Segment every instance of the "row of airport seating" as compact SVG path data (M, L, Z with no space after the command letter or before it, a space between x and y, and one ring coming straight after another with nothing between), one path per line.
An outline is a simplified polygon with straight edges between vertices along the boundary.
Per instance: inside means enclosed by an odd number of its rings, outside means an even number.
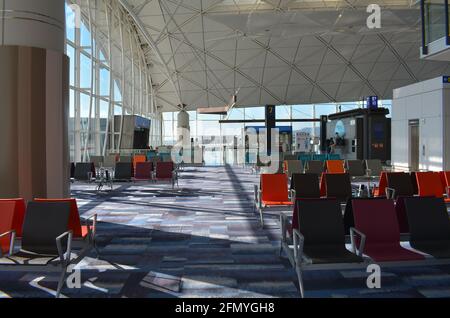
M438 172L434 171L422 171L420 172L382 172L378 187L374 188L373 195L377 197L386 196L393 198L400 196L412 196L416 195L421 196L433 196L441 198L446 196L445 201L446 203L450 203L450 176L450 171L442 171Z
M278 209L282 208L286 209L293 205L296 198L333 198L344 204L353 197L359 197L363 194L352 187L352 181L349 173L322 173L321 175L310 173L294 173L289 180L287 174L260 174L260 184L254 186L254 198L255 208L259 214L261 225L264 226L264 211L269 210ZM412 174L400 172L382 172L380 178L379 186L375 188L374 192L376 197L380 197L397 198L401 196L431 196L439 198L443 198L446 203L450 203L450 171L445 172L416 172Z
M173 186L178 182L178 172L175 164L171 161L164 162L160 161L155 163L146 161L135 161L134 163L130 162L117 162L111 172L107 169L102 168L96 169L95 164L91 162L87 163L83 163L71 164L71 178L75 181L85 181L89 182L104 178L107 181L115 182L122 181L126 182L135 181L171 181ZM107 176L100 176L104 174Z
M35 271L56 272L61 273L56 294L58 298L65 281L68 266L78 264L86 254L93 249L98 253L96 242L96 233L97 215L95 214L85 220L83 225L80 219L76 199L36 199L26 204L24 199L0 199L0 270L13 271Z
M159 154L153 151L149 151L147 154L125 155L114 154L110 155L102 156L90 156L89 162L92 162L96 168L114 168L117 162L122 162L133 163L135 166L137 162L146 162L146 161L155 163L158 162L167 162L172 161L171 154Z
M264 212L280 209L285 209L293 206L295 199L300 197L305 198L335 198L344 204L350 198L356 195L353 190L349 173L322 173L321 178L318 174L310 173L294 173L290 179L290 190L288 187L288 178L286 174L260 174L260 185L254 185L254 206L260 217L261 226L264 227Z
M321 161L313 160L307 161L304 166L302 160L285 160L283 163L283 170L290 178L295 173L309 173L322 174L323 172L332 173L349 173L352 178L371 177L378 177L383 170L383 166L380 160L374 159L372 160L331 160Z
M321 161L323 162L329 160L340 160L341 158L342 157L338 154L318 154L312 153L314 154L308 153L296 153L294 154L284 154L283 156L283 160L301 160L303 164L307 162L312 160L315 161Z
M309 268L321 269L361 267L366 267L371 263L376 263L383 266L405 265L418 265L437 264L443 260L447 262L450 258L450 222L446 206L442 198L428 197L404 197L402 201L408 225L409 237L402 245L396 207L393 200L385 198L359 198L351 199L347 205L353 211L351 216L353 225L349 231L351 250L347 249L346 245L347 239L339 201L334 199L312 199L300 198L296 199L291 223L285 215L281 215L281 224L282 238L280 252L285 251L289 259L296 270L299 282L301 297L304 293L302 271Z

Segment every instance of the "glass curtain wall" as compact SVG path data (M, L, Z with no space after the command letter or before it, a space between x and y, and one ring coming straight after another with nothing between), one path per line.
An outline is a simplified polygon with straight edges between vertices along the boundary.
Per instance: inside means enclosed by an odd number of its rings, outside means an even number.
M196 145L205 146L204 158L206 165L237 164L233 149L233 139L236 138L239 145L242 141L243 131L246 126L264 126L263 122L250 124L238 123L219 123L220 120L263 120L265 116L265 107L251 107L233 108L228 116L218 115L206 115L198 114L194 111L189 111L190 119L190 134ZM327 115L335 113L339 111L346 111L363 107L363 102L347 102L336 104L332 103L326 104L302 105L281 105L276 107L276 115L277 119L311 119L320 118L321 115ZM167 146L176 144L177 112L163 112L163 144ZM315 122L284 122L276 124L279 126L291 126L294 135L297 132L306 132L316 137L320 137L320 124ZM379 106L391 109L392 100L381 100Z
M116 1L104 0L67 0L66 5L66 52L70 59L70 109L69 132L70 154L71 161L77 162L89 160L89 156L118 152L121 140L120 127L115 127L112 118L116 115L139 115L151 119L150 145L154 147L161 145L161 116L156 110L151 79L139 40L126 14Z

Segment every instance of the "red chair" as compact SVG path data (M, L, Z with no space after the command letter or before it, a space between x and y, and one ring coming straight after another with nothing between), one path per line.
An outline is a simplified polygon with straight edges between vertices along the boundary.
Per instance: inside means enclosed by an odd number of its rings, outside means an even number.
M446 172L442 172L444 178L445 184L445 192L447 195L447 197L450 197L450 171L444 171Z
M86 220L86 224L82 226L80 218L77 204L76 199L71 198L63 199L41 199L37 198L33 200L36 202L69 202L70 204L69 226L68 227L73 233L73 238L85 241L88 243L87 247L94 247L98 252L95 239L96 233L97 214L95 214Z
M400 233L395 209L393 200L384 199L364 200L355 199L352 201L355 226L351 231L352 241L359 254L366 254L376 262L390 261L424 260L424 256L404 248L400 246ZM354 240L355 234L358 234L360 240ZM355 245L360 245L358 249Z
M0 211L1 215L0 220L0 247L1 255L9 253L13 247L11 245L14 241L13 237L17 232L13 224L18 210L17 205L17 201L11 200L0 200Z
M157 162L156 165L154 175L154 180L157 181L171 181L172 183L172 187L174 187L175 183L176 182L178 186L178 175L175 169L175 164L172 162Z
M26 205L25 204L25 200L21 198L17 198L13 199L0 199L0 203L11 202L15 203L14 204L12 227L10 230L14 230L16 233L16 237L22 237L22 228L25 216ZM1 216L3 213L7 213L0 209Z
M326 167L327 173L334 174L336 174L345 173L344 162L343 160L327 160L326 163Z
M263 213L265 209L281 207L289 207L293 206L293 202L289 199L288 188L288 179L286 174L261 174L260 179L260 189L258 190L255 184L255 204L257 208L260 215L260 221L263 228L264 226Z
M152 178L152 174L153 166L152 162L140 162L136 163L134 180L151 180Z

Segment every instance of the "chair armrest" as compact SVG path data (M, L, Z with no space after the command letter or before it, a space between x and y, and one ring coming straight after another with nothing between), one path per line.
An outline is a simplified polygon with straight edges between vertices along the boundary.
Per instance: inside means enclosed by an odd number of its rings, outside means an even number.
M89 217L90 218L85 219L85 225L87 226L88 230L89 233L94 236L96 235L96 228L98 216L98 214L95 214ZM91 223L93 224L88 224ZM92 230L91 228L92 225Z
M257 204L258 200L258 194L259 192L258 185L255 184L254 187L254 199L255 205Z
M282 242L286 242L287 240L287 216L285 214L281 213L280 216L280 222Z
M388 187L387 186L385 190L386 196L389 199L394 199L395 197L395 191L396 193L395 189Z
M291 200L294 204L296 200L296 193L295 189L292 189L290 190Z
M56 243L59 257L62 264L67 265L70 260L71 253L72 243L73 232L71 230L62 234L56 238ZM67 242L67 249L65 253L64 253L62 249L61 240L66 236L68 237ZM64 254L68 254L67 255L65 259Z
M13 253L14 247L15 242L16 232L15 230L11 230L9 231L4 233L0 235L0 239L1 238L5 237L9 235L10 236L10 240L9 255L10 255ZM3 254L0 248L0 257L3 257Z
M353 227L351 227L350 230L350 236L353 252L357 254L358 256L362 256L363 255L366 239L366 235L360 231ZM356 247L355 234L357 234L360 238L360 243L358 248Z
M294 253L294 257L298 266L302 263L303 254L304 242L304 236L300 233L298 229L294 229L293 232L293 237Z

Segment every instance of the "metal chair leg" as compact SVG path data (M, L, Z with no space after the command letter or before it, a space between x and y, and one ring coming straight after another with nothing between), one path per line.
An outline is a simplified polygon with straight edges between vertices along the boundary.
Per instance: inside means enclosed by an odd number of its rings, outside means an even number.
M264 229L264 222L263 213L263 209L261 208L259 209L260 217L261 228Z
M303 279L302 275L301 268L300 269L298 265L296 266L296 270L299 286L300 297L303 298L304 298L304 290Z
M55 297L58 298L60 297L61 291L64 285L66 274L67 269L65 266L62 270L62 271L61 275L59 279L56 293Z

